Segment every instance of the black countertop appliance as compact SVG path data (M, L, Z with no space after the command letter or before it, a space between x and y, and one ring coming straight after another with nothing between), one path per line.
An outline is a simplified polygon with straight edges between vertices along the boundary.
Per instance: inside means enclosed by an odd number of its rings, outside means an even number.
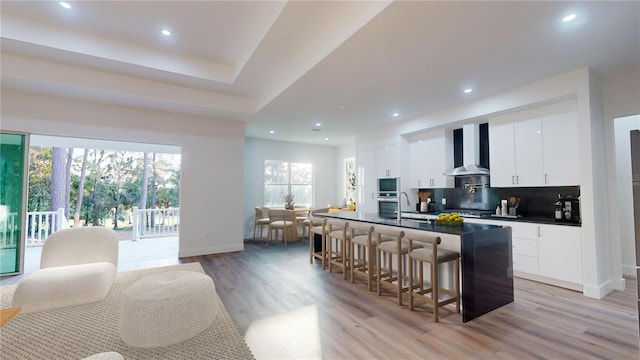
M558 193L558 201L554 204L555 206L554 212L556 221L561 222L581 223L580 212L580 198L568 195L563 196Z

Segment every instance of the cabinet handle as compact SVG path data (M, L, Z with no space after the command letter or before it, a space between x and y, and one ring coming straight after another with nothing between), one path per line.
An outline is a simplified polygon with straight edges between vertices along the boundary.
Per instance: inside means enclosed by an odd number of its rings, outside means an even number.
M542 227L538 226L537 227L538 237L542 236L541 235L541 231L540 228Z
M548 184L548 174L545 173L544 177L546 178L544 178L545 184Z
M374 197L374 192L372 192L371 194L371 198L373 201Z
M515 178L516 178L516 184L519 184L519 177L517 174Z
M515 184L515 175L512 175L512 184Z
M421 180L418 179L418 187L421 187Z

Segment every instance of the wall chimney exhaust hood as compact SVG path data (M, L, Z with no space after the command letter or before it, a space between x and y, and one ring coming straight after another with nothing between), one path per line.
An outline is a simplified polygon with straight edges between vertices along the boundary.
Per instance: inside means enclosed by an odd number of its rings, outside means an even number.
M463 166L459 166L443 174L447 176L465 176L488 175L490 174L490 170L480 165L480 135L479 124L469 124L463 126Z

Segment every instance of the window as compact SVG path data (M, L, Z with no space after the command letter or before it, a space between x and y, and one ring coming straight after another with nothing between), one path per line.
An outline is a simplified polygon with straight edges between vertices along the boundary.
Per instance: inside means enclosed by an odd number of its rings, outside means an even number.
M271 207L283 207L285 202L283 197L290 192L293 194L293 200L296 205L303 206L311 206L313 197L312 164L302 163L297 163L275 160L265 160L265 168L264 172L265 178L264 205Z

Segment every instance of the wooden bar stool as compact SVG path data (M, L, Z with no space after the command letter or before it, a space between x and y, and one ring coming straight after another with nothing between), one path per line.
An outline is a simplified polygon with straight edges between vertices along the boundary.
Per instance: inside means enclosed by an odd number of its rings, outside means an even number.
M458 252L445 249L439 249L438 246L441 241L440 237L430 234L424 233L412 232L408 235L409 257L409 283L413 286L409 294L409 310L413 310L415 298L420 297L433 306L433 314L434 322L439 322L439 308L448 304L456 302L456 312L460 314L460 298L459 263L460 255ZM454 262L454 291L442 287L439 283L438 274L439 276L438 265L452 261ZM425 262L430 264L430 282L429 287L425 287L423 270ZM414 261L418 266L418 279L414 278ZM448 295L446 299L440 300L440 294ZM426 295L431 293L431 297Z
M346 279L348 269L347 254L350 235L348 231L349 223L345 221L331 218L327 218L328 227L327 238L328 245L327 254L326 253L329 272L333 272L333 266L337 266L342 269L343 279Z
M323 218L315 216L316 214L323 213L328 213L330 208L322 208L311 210L309 214L307 219L303 222L302 229L302 236L304 241L305 234L307 234L311 242L311 233L312 228L320 226L324 223Z
M402 293L409 291L409 285L404 285L408 280L406 273L403 269L406 267L408 254L408 241L402 238L405 236L404 231L397 227L387 226L377 226L375 231L381 235L393 237L394 241L388 241L380 242L377 247L377 271L376 275L377 283L377 294L381 296L382 285L387 285L396 290L398 299L398 304L402 306ZM394 256L396 260L395 276L393 261ZM419 245L415 244L414 248Z
M309 243L309 254L310 262L312 265L314 257L321 260L322 268L324 270L326 265L327 241L328 227L326 218L315 217L315 219L312 214L309 220L315 224L319 223L321 225L317 225L310 228ZM315 251L315 234L321 235L321 249L319 252Z
M349 253L350 272L351 282L355 283L355 274L356 272L364 274L367 278L368 290L371 290L373 275L373 265L375 262L373 259L373 250L376 246L376 240L371 238L375 228L369 224L357 223L351 223L350 232L351 230L351 247ZM356 230L360 233L361 234L356 234Z

